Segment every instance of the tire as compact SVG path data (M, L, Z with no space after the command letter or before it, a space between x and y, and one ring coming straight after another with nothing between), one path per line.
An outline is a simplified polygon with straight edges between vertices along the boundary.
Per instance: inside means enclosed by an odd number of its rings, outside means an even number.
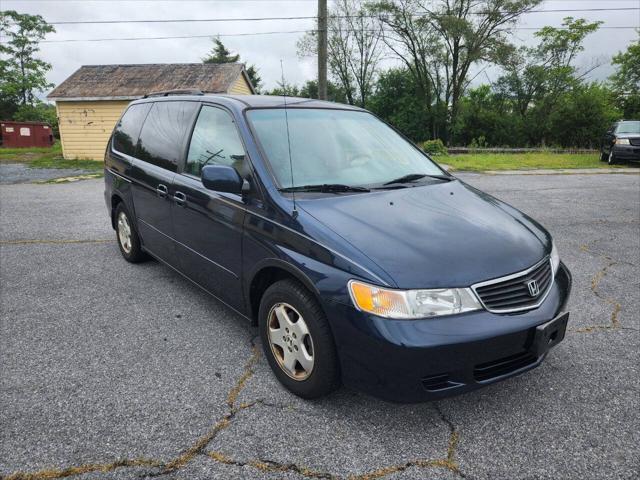
M610 165L613 165L617 163L616 159L613 152L613 149L611 149L607 159L607 163Z
M609 161L608 160L608 155L604 153L605 152L601 150L600 159L600 161L605 162Z
M140 240L133 221L123 202L117 205L115 213L115 223L116 237L119 248L122 255L128 262L137 263L147 260L148 256L142 251Z
M324 312L314 297L304 286L293 280L283 280L275 283L266 290L261 299L259 311L259 327L264 353L274 374L281 384L294 394L305 399L313 399L327 395L340 386L339 362L333 337ZM285 367L285 363L293 365L293 369ZM295 361L291 362L292 355Z

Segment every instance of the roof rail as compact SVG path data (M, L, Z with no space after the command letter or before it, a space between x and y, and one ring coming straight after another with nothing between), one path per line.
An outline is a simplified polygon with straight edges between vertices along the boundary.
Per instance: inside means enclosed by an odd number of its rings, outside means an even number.
M203 91L196 89L176 89L172 90L153 92L147 94L142 98L159 97L164 97L172 95L204 95Z

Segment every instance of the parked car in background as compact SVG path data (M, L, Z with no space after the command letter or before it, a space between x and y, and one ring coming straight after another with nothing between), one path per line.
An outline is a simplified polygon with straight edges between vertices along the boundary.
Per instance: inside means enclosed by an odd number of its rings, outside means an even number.
M530 370L542 362L550 349L564 339L569 313L565 310L572 282L548 231L525 214L447 173L418 148L369 112L352 106L304 99L262 96L178 95L165 93L132 102L116 126L105 156L105 200L123 258L133 263L154 256L259 326L265 356L279 382L298 396L315 399L345 383L386 399L407 402L433 399L469 391Z
M640 121L634 120L624 120L615 123L606 133L602 141L601 148L601 160L613 164L625 161L629 161L640 162Z

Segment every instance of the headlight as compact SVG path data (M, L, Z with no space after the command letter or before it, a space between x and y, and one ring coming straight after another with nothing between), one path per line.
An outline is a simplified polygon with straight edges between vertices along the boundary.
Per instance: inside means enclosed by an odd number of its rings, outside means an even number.
M629 145L630 143L629 139L627 138L617 138L615 141L616 144L621 145Z
M401 290L389 289L371 285L357 281L351 280L348 285L352 301L359 310L374 314L383 317L398 319L411 319L454 314L477 310L482 308L479 302L471 290L467 288L435 289L423 290Z
M552 243L552 249L551 253L550 258L552 269L553 274L555 275L558 269L560 261L560 259L557 248L556 249L555 243Z

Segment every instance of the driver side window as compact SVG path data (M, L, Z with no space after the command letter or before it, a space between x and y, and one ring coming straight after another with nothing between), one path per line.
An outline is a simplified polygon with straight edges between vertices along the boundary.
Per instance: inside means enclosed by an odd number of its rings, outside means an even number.
M184 172L199 177L204 166L209 165L225 165L234 167L242 176L245 172L245 155L244 148L232 118L226 111L215 107L204 105L201 110L195 125L190 144Z

